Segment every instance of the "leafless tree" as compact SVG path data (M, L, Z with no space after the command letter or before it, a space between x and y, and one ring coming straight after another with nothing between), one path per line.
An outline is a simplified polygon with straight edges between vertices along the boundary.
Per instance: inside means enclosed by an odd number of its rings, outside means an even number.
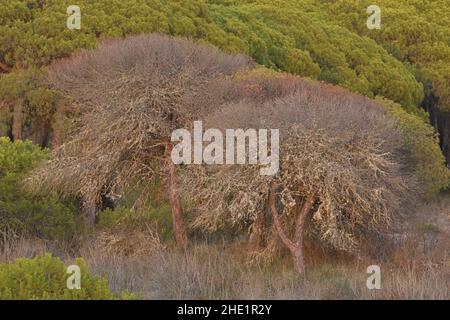
M207 117L206 127L224 130L228 128L280 129L280 172L275 176L262 176L259 171L260 165L209 165L188 167L183 176L183 182L190 186L187 190L194 201L193 208L197 214L192 227L214 230L225 224L231 224L239 228L250 228L257 237L265 236L273 242L273 234L289 249L293 258L295 269L301 275L304 271L303 239L305 232L305 224L309 224L323 242L358 255L360 240L369 232L377 233L394 226L396 221L408 210L406 204L412 204L418 186L412 164L395 123L383 112L381 107L368 99L328 85L314 84L287 76L263 81L257 80L257 89L276 97L262 101L252 97L228 104ZM270 212L272 226L265 224L265 212ZM273 90L282 87L290 83L289 90Z
M39 190L58 192L61 196L81 195L84 202L84 209L91 223L95 221L96 207L104 195L114 198L120 197L127 188L138 185L143 186L140 200L147 196L151 183L156 176L166 177L169 199L171 204L175 238L178 244L184 246L187 241L182 212L180 194L175 167L170 158L172 146L170 139L172 130L191 126L193 121L220 105L226 97L222 92L232 84L226 79L238 71L251 68L252 64L245 56L221 54L216 48L198 45L189 40L177 39L157 34L132 36L125 39L107 41L94 51L84 51L70 58L58 61L49 68L49 83L71 100L79 108L81 114L67 140L55 150L53 159L43 167L37 170L30 179L30 185Z

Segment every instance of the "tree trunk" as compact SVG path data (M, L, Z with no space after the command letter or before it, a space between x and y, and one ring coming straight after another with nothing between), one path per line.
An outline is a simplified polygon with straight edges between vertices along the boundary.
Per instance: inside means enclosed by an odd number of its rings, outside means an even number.
M307 217L315 202L313 194L307 197L302 207L297 207L296 211L297 215L295 225L295 232L292 240L288 238L282 227L278 211L276 207L276 188L273 183L269 195L269 204L271 209L275 231L283 243L289 250L292 256L294 267L294 269L298 274L303 275L305 271L303 241L304 225Z
M184 222L181 202L178 183L176 173L176 168L171 158L172 145L168 145L166 148L166 152L168 156L167 165L168 165L168 169L169 195L172 214L173 226L173 230L176 242L178 246L183 247L187 246L187 237Z
M63 106L62 107L58 107L55 113L54 113L51 126L52 126L52 148L53 150L57 149L61 146L62 142L62 138L63 118L63 111L69 107Z
M61 134L60 130L58 126L53 126L52 139L52 148L53 150L58 149L61 145L62 143Z
M86 223L91 226L94 226L96 221L96 204L89 201L84 200L82 208L82 210Z
M305 272L305 268L303 250L303 244L301 243L300 245L289 248L292 256L294 267L294 269L298 274L303 275Z
M23 101L18 101L14 106L13 114L12 131L13 141L22 140L23 136L22 132L23 120Z

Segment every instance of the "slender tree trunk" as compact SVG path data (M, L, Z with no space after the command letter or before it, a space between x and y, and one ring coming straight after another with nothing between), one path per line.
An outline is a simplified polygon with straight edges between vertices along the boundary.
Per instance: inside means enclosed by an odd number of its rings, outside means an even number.
M168 171L169 193L170 202L172 214L173 225L173 229L176 242L178 246L183 247L187 246L187 236L183 216L181 201L178 183L176 172L176 168L171 158L172 145L168 145L166 148Z
M58 129L54 129L53 131L52 140L52 149L56 149L60 147L61 145L61 137L60 133Z
M23 122L23 101L19 101L18 100L14 106L13 114L12 131L13 141L22 140L23 136L22 132Z
M94 226L96 221L96 204L89 201L84 200L82 208L82 210L86 223L91 226Z
M52 149L54 150L60 147L62 143L61 135L60 120L60 115L58 115L57 112L54 116L52 126Z
M280 219L278 211L276 207L276 188L273 183L269 195L269 204L271 209L275 231L283 243L289 250L292 256L295 271L302 276L305 271L303 241L304 225L307 217L315 202L313 195L307 197L302 207L298 207L296 211L295 231L292 239L289 238L283 229Z
M303 275L305 272L305 267L303 249L303 244L302 244L298 246L294 246L293 248L289 248L290 251L292 256L294 267L294 269L298 274Z

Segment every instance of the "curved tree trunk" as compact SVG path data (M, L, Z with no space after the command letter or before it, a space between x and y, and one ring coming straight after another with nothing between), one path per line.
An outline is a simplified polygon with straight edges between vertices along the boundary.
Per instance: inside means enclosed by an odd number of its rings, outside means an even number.
M12 129L12 133L13 139L14 141L21 140L22 140L23 136L23 101L17 101L15 105L14 106L13 114Z
M297 213L294 232L293 239L289 239L286 233L283 229L280 219L278 211L276 207L276 188L274 184L271 187L269 195L269 204L271 209L274 227L277 234L283 243L289 250L292 256L295 271L300 275L304 275L305 269L303 243L304 225L307 217L314 204L315 200L313 194L307 197L302 207L297 209Z
M183 247L187 246L187 236L183 217L181 201L179 189L178 182L176 174L176 168L171 158L172 145L170 144L166 146L166 150L168 171L168 178L169 196L172 214L173 225L173 229L176 242L178 246Z

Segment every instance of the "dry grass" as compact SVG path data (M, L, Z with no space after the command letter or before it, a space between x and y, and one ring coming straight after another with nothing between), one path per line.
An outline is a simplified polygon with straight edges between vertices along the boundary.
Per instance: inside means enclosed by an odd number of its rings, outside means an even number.
M0 263L5 263L13 261L19 258L33 258L38 254L42 252L49 251L49 247L45 242L34 239L33 240L20 237L10 231L0 231Z
M450 299L449 289L448 257L436 264L432 256L425 256L419 253L409 252L413 247L407 247L402 250L388 262L379 263L382 274L382 288L378 290L367 290L366 285L367 276L366 271L367 266L378 263L371 261L354 261L350 262L328 261L309 263L306 276L300 279L292 269L288 257L283 257L270 266L249 265L246 261L241 245L197 245L185 251L170 249L155 252L141 257L121 256L85 247L81 253L93 272L107 277L112 290L116 292L129 291L137 294L144 299ZM22 239L10 244L9 248L0 253L0 262L12 261L19 257L33 257L42 251L52 251L53 247L45 244ZM72 259L65 255L67 261Z
M298 277L292 268L291 260L287 254L283 254L270 264L249 264L249 258L247 244L243 242L206 244L196 244L183 251L170 247L163 247L159 241L142 242L136 246L136 240L141 236L124 233L122 237L130 237L129 241L110 243L106 249L98 239L85 240L76 254L66 245L21 238L10 233L1 233L0 262L9 262L21 257L31 258L42 252L47 251L59 256L66 261L73 261L73 256L83 256L93 272L107 277L111 288L115 292L130 291L145 299L444 299L450 299L450 261L448 253L450 246L448 230L439 225L439 231L425 229L427 237L419 226L423 223L442 220L442 214L448 211L447 199L442 199L430 205L418 208L419 212L431 212L427 220L417 220L417 224L397 242L397 247L388 257L353 260L347 255L328 252L308 244L305 249L307 268L306 277ZM367 266L375 264L381 266L381 290L370 290L366 288ZM144 251L146 246L152 247Z
M417 223L427 223L431 222L439 227L439 229L450 235L450 191L447 191L447 194L445 194L439 198L428 204L424 204L417 209L415 221Z
M128 290L137 293L145 299L449 299L449 289L448 256L442 255L449 243L441 242L432 255L423 255L419 248L409 245L400 250L388 261L381 262L362 260L347 262L330 259L309 263L305 278L298 277L292 269L289 258L284 257L269 266L249 265L242 252L246 249L239 245L198 245L183 251L173 249L161 251L138 259L103 255L93 252L84 257L94 271L107 277L113 290L118 291ZM382 272L382 288L378 290L369 290L366 286L366 267L372 264L379 264Z
M156 252L162 251L165 247L161 242L160 238L157 232L150 227L149 225L145 224L134 230L130 230L130 228L124 228L120 229L116 228L100 232L94 238L87 241L83 245L81 249L82 252L89 251L88 255L91 256L100 253L108 257L113 256L127 258L133 258L151 255Z

